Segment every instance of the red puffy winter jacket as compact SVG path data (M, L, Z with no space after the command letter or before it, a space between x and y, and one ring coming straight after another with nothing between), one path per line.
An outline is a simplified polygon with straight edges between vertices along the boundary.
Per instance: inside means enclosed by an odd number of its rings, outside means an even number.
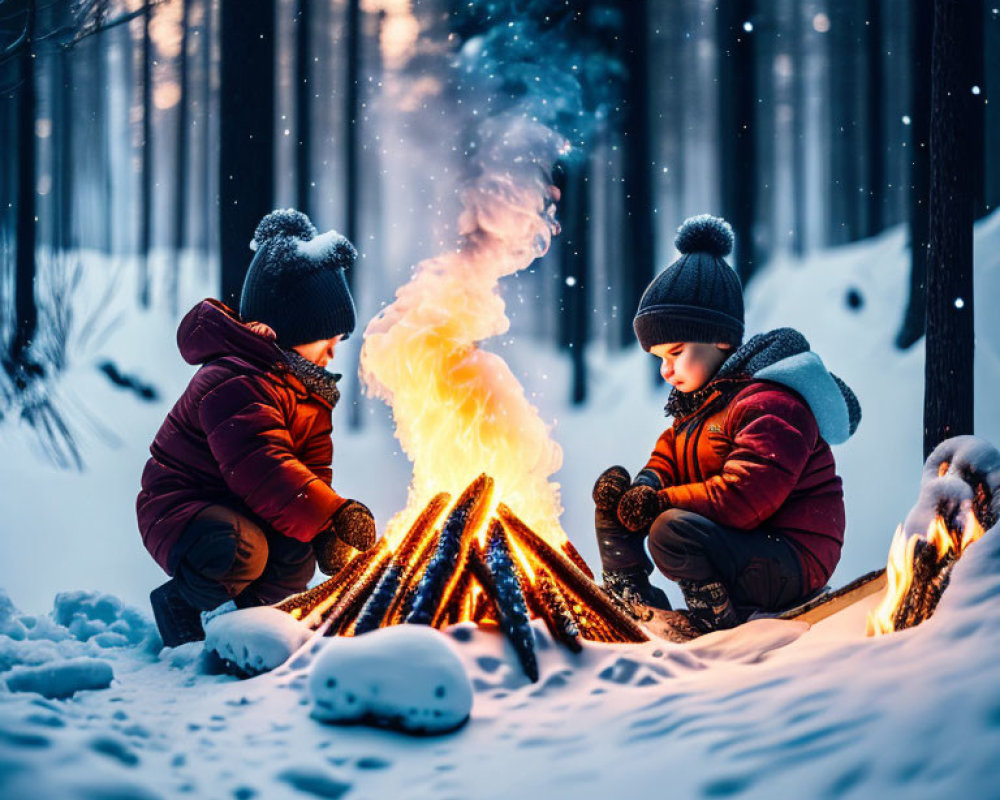
M205 300L190 311L180 324L177 337L181 354L189 364L202 364L156 434L142 477L137 503L138 523L145 547L170 575L177 564L173 550L188 523L205 507L217 503L244 507L283 535L309 542L346 501L332 489L331 403L311 392L289 371L276 344L245 327L231 310L215 300Z
M657 474L669 505L697 513L725 526L749 530L762 527L786 536L801 557L807 592L823 587L839 561L846 523L842 485L829 444L820 436L818 423L806 401L793 390L773 382L748 379L733 393L732 388L711 393L698 409L677 420L661 436L645 468Z

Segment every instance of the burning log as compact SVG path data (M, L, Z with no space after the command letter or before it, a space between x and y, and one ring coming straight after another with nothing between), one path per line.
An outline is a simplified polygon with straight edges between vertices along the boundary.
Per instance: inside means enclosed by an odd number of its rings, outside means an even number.
M595 580L595 575L574 545L567 539L562 545L561 549L566 557L582 572L591 580Z
M385 626L391 625L402 624L412 609L415 595L420 581L433 554L436 550L440 535L440 531L435 531L422 541L411 563L401 579L396 596L386 615Z
M509 507L502 503L498 507L497 513L511 537L526 549L546 567L554 577L563 582L568 590L577 596L582 604L617 636L622 637L620 641L637 642L648 641L648 636L633 620L618 609L595 583L590 579L563 553L555 549L526 525Z
M450 497L447 493L441 493L435 496L413 524L393 555L392 560L369 597L357 619L354 631L356 635L373 630L381 626L408 574L412 574L412 569L421 551L421 546L447 505Z
M511 552L510 543L500 522L494 518L488 530L485 557L477 548L473 557L484 561L486 568L485 572L480 569L484 587L492 595L499 612L499 625L513 645L525 673L532 682L537 681L539 675L537 660L534 649L534 635L531 628L524 588L525 582Z
M359 572L355 581L340 594L336 601L319 612L322 617L319 621L328 623L327 635L335 635L347 631L351 623L380 578L391 559L391 553L383 538L371 550L376 552L369 560L364 569Z
M535 613L543 619L550 633L556 641L560 642L573 652L581 652L580 631L572 612L567 604L564 596L548 572L538 570L533 591L529 595Z
M951 567L956 560L953 549L942 556L933 542L918 538L915 543L913 559L913 571L909 589L893 617L894 630L902 630L916 625L930 617L935 609L950 575Z
M485 475L480 475L463 493L448 517L433 555L418 586L412 609L405 621L412 624L431 624L442 600L448 596L460 576L472 539L484 516L492 496L493 480Z
M958 436L944 441L930 454L924 467L919 498L895 536L891 545L886 573L887 591L881 603L868 617L868 634L879 634L914 627L931 616L949 582L953 567L965 550L996 525L1000 512L1000 452L987 443L972 436Z
M346 564L338 573L312 588L288 598L274 606L279 610L291 614L294 618L306 620L318 609L322 612L336 602L342 593L352 586L371 560L376 556L380 545L361 553ZM383 548L385 543L380 543Z

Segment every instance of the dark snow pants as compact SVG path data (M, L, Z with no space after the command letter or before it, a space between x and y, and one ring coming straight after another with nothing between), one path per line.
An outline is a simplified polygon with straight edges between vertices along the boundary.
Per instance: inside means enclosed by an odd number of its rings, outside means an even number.
M695 513L679 509L669 509L658 516L647 531L630 532L618 523L614 511L597 513L598 542L604 571L641 566L651 567L643 545L647 536L650 557L658 570L671 580L685 580L702 583L718 580L726 587L734 604L745 616L757 610L771 611L790 607L804 600L802 567L799 557L786 537L760 529L750 531L726 527Z
M181 594L190 604L202 610L211 610L232 598L239 607L273 604L292 594L303 591L315 573L316 561L311 544L284 536L248 516L226 506L214 505L203 510L187 527L178 546L182 551L174 573Z

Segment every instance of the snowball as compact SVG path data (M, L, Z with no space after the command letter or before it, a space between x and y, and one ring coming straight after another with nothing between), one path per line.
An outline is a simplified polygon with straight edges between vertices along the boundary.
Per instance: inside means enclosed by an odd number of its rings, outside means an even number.
M289 614L269 606L235 610L210 619L206 627L205 649L214 653L244 674L254 675L274 669L288 659L313 634L309 627Z
M428 626L402 625L374 631L357 637L333 639L314 663L309 686L313 717L325 722L338 723L362 722L399 729L411 733L442 733L459 727L468 719L472 704L472 686L460 660L446 636Z
M23 667L12 670L5 678L7 687L11 692L35 692L47 698L67 698L79 691L104 689L109 686L114 676L111 665L106 661L90 658L76 658L35 667Z

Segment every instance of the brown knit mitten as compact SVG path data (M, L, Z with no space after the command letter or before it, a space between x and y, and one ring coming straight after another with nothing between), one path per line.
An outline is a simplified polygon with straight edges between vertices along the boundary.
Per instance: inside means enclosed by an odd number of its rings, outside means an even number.
M320 532L311 542L317 561L317 565L322 573L329 576L335 575L355 557L359 551L339 539L331 528L327 528Z
M376 531L373 515L365 505L357 501L349 500L334 514L328 526L311 541L319 569L326 575L333 575L340 571L358 552L366 550L375 545Z
M617 508L618 519L624 527L633 532L641 530L651 524L664 508L659 493L651 487L644 485L639 485L631 488L623 494Z
M363 551L370 549L376 541L376 529L373 514L363 503L355 500L349 500L332 516L330 526L336 534L339 539L358 550Z
M600 510L611 510L616 508L623 494L628 490L631 481L628 471L624 467L615 465L601 473L594 486L592 494L596 507Z

